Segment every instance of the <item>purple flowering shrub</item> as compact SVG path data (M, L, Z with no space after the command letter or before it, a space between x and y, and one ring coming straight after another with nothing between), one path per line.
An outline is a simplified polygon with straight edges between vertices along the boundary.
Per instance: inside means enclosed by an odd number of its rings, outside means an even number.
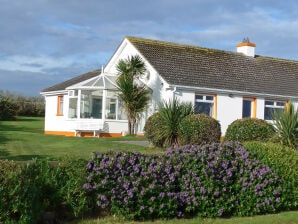
M99 154L87 164L88 175L87 182L84 186L86 190L96 195L96 203L100 208L109 210L116 215L122 215L130 219L149 219L156 218L189 217L195 215L206 217L229 216L237 215L241 216L259 214L276 211L280 203L280 196L282 191L280 179L266 166L254 159L249 159L249 154L240 144L226 142L221 144L214 144L202 147L196 146L186 146L169 149L164 155L145 155L135 152L119 152L114 155Z

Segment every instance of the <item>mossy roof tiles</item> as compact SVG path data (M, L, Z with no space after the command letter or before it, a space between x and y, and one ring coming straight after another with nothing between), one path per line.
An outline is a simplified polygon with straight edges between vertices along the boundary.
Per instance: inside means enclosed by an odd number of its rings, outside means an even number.
M240 53L191 46L133 37L126 37L139 51L169 84L193 87L199 87L226 90L230 90L254 93L293 96L298 96L298 61L259 56L253 57L246 56Z

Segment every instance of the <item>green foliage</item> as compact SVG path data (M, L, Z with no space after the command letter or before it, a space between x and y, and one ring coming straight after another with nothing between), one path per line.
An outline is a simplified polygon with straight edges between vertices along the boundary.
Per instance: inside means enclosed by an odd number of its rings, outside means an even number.
M267 122L263 120L259 119L247 118L242 118L244 119L240 119L236 120L229 125L225 135L225 140L228 141L239 141L241 142L253 140L259 141L263 141L267 140L273 136L275 132L273 126Z
M14 120L16 119L18 107L17 106L9 97L0 95L0 120Z
M193 145L171 148L163 155L143 155L137 152L118 152L114 154L97 154L95 158L88 162L86 183L84 187L96 199L95 203L101 209L116 215L139 220L147 219L181 217L190 217L197 215L202 217L239 216L255 215L279 211L281 191L282 192L280 179L270 168L254 158L238 143L226 142L224 143L201 146Z
M204 114L192 114L187 116L182 119L179 128L179 136L181 143L185 145L188 144L200 144L198 145L210 144L214 142L218 142L220 141L221 133L221 128L219 122L213 118Z
M35 97L32 97L24 96L8 92L9 91L3 92L5 91L0 90L0 112L2 111L1 102L4 99L14 106L12 108L13 112L9 112L14 114L14 116L44 116L45 112L45 105L44 98L39 96ZM1 112L0 114L0 121L1 119Z
M180 101L175 98L173 100L168 102L164 101L163 103L159 105L159 114L163 128L156 130L156 134L161 137L159 138L165 139L165 146L170 146L179 145L179 126L183 118L192 113L193 111L193 107L191 103L184 103L178 102Z
M71 161L65 160L59 164L51 162L47 160L36 160L27 164L17 164L16 162L0 161L0 196L1 200L0 207L0 222L34 223L43 222L42 217L45 212L53 212L56 220L77 217L87 211L89 207L86 193L82 188L84 181L84 168L87 161Z
M156 147L163 147L164 145L165 139L163 136L159 135L158 134L158 130L161 130L163 127L162 120L161 122L160 114L157 112L156 112L148 118L144 127L145 135L146 138Z
M282 110L274 111L272 115L275 131L276 129L277 135L280 139L280 141L283 145L288 146L294 148L298 147L298 109L295 113L295 109L294 106L292 102L289 102L287 110Z
M298 152L291 148L286 147L282 145L273 143L253 142L245 142L244 147L255 157L262 162L270 167L282 180L282 186L283 190L281 198L282 203L281 208L283 210L292 210L298 208Z
M125 110L126 110L128 120L128 124L129 134L135 134L135 125L141 114L146 108L149 101L149 91L146 86L139 81L139 78L145 73L146 69L145 64L139 56L128 57L126 60L120 60L117 65L118 77L116 81L119 93L118 96L121 101L123 101Z

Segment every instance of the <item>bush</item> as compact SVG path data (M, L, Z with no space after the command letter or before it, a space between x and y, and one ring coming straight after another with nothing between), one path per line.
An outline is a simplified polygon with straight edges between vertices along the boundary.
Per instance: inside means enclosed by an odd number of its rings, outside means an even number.
M214 144L202 147L196 146L186 146L169 149L165 154L160 156L152 155L145 155L135 152L119 152L113 155L99 154L87 164L87 168L89 173L84 188L96 198L97 206L114 214L124 216L129 219L146 219L180 217L199 215L205 217L253 215L279 211L281 189L281 181L268 167L255 159L251 159L248 152L239 144L226 142L221 144Z
M0 120L14 120L16 119L18 107L17 106L9 97L0 95Z
M0 222L32 223L43 222L47 221L41 219L46 212L51 212L56 220L61 219L66 219L76 217L83 214L89 207L86 194L82 187L85 181L84 176L84 168L87 161L64 161L60 164L53 164L46 160L37 160L23 166L14 162L0 161L0 196L1 200L0 207Z
M221 128L219 122L217 121L213 118L204 114L192 114L183 118L179 126L179 134L180 140L182 145L191 144L197 144L201 145L206 144L210 144L214 142L218 142L220 141L221 133Z
M162 122L160 116L159 112L155 113L148 118L144 127L145 135L145 136L148 140L151 143L156 147L162 147L164 146L165 138L157 131L163 128Z
M279 144L270 143L252 142L245 142L244 145L247 150L254 156L259 160L270 167L282 180L282 186L283 190L281 198L281 209L285 210L298 209L298 152L293 149L283 146Z
M254 141L252 140L260 141L264 141L269 139L275 134L273 126L265 121L265 120L249 118L242 118L244 119L240 119L236 120L229 125L225 135L225 140L228 141L241 141L239 142L248 141Z

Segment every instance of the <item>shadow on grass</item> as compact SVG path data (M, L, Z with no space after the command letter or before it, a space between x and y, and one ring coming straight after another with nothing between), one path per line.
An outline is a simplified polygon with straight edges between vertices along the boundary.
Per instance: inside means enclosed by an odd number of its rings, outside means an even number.
M43 159L56 160L53 158L51 158L47 156L35 155L9 155L9 153L3 154L2 153L4 152L0 151L0 158L1 160L5 159L5 160L22 161L29 161L35 159Z

